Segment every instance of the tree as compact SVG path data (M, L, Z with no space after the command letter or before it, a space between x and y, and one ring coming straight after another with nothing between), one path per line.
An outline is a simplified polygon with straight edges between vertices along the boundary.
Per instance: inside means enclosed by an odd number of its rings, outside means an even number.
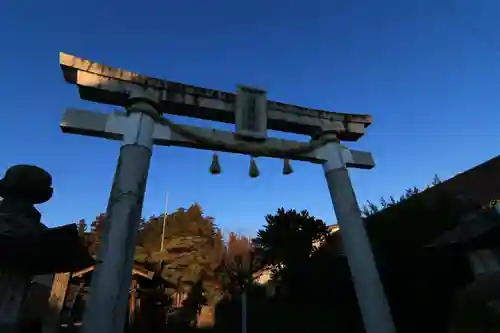
M292 209L286 211L281 207L274 215L269 214L265 217L266 223L263 228L257 232L257 236L253 241L261 259L261 265L271 269L273 282L279 285L281 292L287 300L282 310L286 312L302 311L300 306L301 302L297 300L308 294L304 292L304 280L309 273L306 268L316 247L327 239L328 229L323 221L312 216L305 210L298 212Z
M420 193L417 187L413 187L405 190L405 193L397 200L391 195L387 201L383 196L380 200L380 206L368 200L365 205L362 206L361 211L362 217L366 218L372 215L376 214L382 210L395 206L404 201Z
M89 253L94 257L97 253L98 248L101 241L101 235L103 230L103 226L105 219L105 214L101 212L90 224L90 230L88 230L88 227L84 219L81 219L78 224L78 231L81 238L83 242L88 249Z
M234 233L230 233L227 242L222 267L224 270L221 275L223 281L227 290L230 294L234 294L245 289L253 283L253 273L260 267L258 264L256 254L252 245L252 241L247 236L239 236Z
M230 232L223 261L224 274L227 279L227 289L231 296L239 295L241 310L242 327L247 328L247 313L242 311L248 306L248 293L253 281L253 274L255 266L255 253L253 250L252 244L249 238L244 236L239 236Z
M84 219L81 219L78 224L78 234L82 237L84 236L87 229L87 226Z
M269 214L265 218L266 224L257 232L257 236L253 241L257 257L261 258L261 265L267 268L271 265L273 284L280 288L273 297L261 302L266 302L258 307L272 311L272 315L265 317L265 325L258 330L271 327L270 331L277 330L314 330L312 323L316 310L323 308L332 302L329 296L325 298L324 290L313 289L320 286L325 287L322 277L331 263L326 264L322 267L314 264L318 245L322 244L327 238L329 233L328 228L322 220L312 216L306 211L286 210L280 207L274 215ZM324 327L325 323L321 321L319 326Z
M164 249L160 252L163 228L163 215L151 217L142 223L139 232L136 259L154 264L160 275L172 284L176 285L176 289L169 289L168 293L181 292L188 292L198 281L203 280L203 287L209 294L214 295L217 284L217 270L220 265L224 251L224 245L221 233L217 228L212 217L205 216L199 205L194 204L187 209L179 209L168 216L165 228Z
M100 239L103 229L105 221L106 215L105 213L102 213L98 215L90 225L92 234L95 234L97 239Z
M433 179L432 184L433 186L437 185L441 183L441 181L437 174L435 174Z
M255 246L260 249L262 260L264 264L270 264L278 268L284 266L291 266L298 265L308 259L314 248L315 243L324 241L328 234L328 229L325 223L321 220L311 216L305 209L299 213L294 209L286 211L281 207L274 216L270 214L265 217L266 223L263 228L257 232L257 236L254 240Z

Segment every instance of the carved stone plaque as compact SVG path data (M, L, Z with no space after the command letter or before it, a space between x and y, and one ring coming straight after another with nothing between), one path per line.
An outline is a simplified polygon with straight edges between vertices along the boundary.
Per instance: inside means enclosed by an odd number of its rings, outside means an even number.
M251 139L264 140L267 136L267 93L262 90L250 87L238 86L236 96L235 122L236 128L236 133L239 137Z

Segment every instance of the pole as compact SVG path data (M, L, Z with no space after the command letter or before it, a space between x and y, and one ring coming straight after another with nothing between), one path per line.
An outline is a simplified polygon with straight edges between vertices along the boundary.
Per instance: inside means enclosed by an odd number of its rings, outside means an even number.
M127 316L126 312L129 288L132 280L131 274L134 257L137 229L139 225L153 144L153 133L155 122L150 116L138 110L131 110L123 129L124 133L117 165L107 208L102 242L98 251L98 263L92 277L89 299L85 310L83 324L83 333L120 333L124 332ZM138 101L134 106L151 112L156 112L148 103Z
M247 297L246 292L244 289L241 294L241 326L241 333L246 333L247 331Z
M167 219L168 211L168 192L167 190L166 197L164 211L163 223L162 230L162 235L160 252L163 252L164 247L165 229Z
M346 165L345 158L338 142L330 142L317 152L327 161L323 165L326 179L342 238L344 251L347 257L363 321L366 333L396 333L383 287L380 279L371 247L364 225Z

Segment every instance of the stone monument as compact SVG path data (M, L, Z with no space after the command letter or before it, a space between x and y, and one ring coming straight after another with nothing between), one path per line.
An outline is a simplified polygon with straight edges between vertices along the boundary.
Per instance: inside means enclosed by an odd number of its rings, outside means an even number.
M80 244L76 225L71 225L55 228L47 228L41 221L41 215L34 205L47 202L52 196L53 192L51 175L43 169L33 165L15 165L7 170L4 176L0 181L0 196L2 200L0 204L0 332L17 332L22 304L34 275L52 273L76 268L87 264L93 260L86 252L84 247ZM66 259L74 255L70 260Z

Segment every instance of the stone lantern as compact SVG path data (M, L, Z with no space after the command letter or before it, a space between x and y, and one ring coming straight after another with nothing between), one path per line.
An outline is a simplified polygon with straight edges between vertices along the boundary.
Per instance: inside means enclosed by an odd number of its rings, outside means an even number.
M94 261L80 241L76 224L72 224L54 228L47 228L41 221L41 215L34 205L47 202L52 196L53 192L51 175L43 169L33 165L15 165L7 170L4 176L0 181L0 195L3 199L0 203L0 332L17 332L20 312L22 304L33 276L43 274L50 274L74 270L88 265Z

